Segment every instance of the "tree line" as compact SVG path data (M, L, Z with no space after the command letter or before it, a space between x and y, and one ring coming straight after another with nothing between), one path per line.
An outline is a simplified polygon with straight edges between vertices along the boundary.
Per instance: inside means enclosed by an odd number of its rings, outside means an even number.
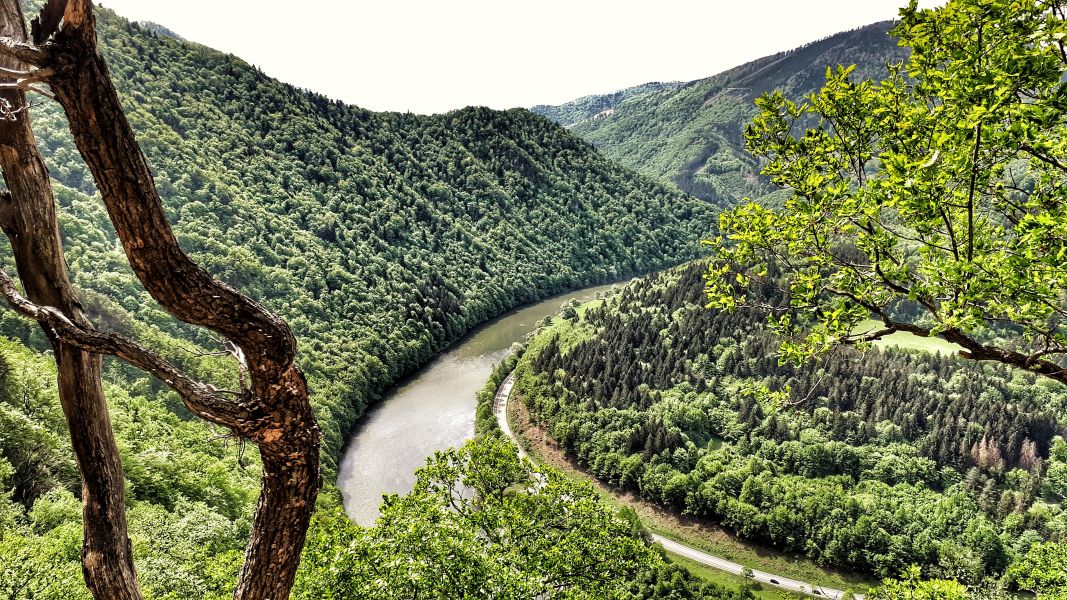
M1065 388L1042 377L1001 366L982 365L948 356L890 349L837 352L812 365L778 364L776 339L762 327L763 315L746 312L728 313L704 309L704 265L698 263L634 281L602 304L540 333L518 366L518 392L547 430L599 478L679 510L721 523L741 536L811 557L820 563L896 578L911 564L921 565L924 575L975 583L1005 574L1037 544L1066 541L1067 518L1058 505L1067 493L1062 483ZM765 291L769 303L781 302L769 284Z

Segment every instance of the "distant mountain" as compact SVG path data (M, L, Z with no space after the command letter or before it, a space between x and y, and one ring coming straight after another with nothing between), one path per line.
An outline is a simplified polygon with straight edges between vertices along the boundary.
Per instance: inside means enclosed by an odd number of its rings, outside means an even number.
M650 82L606 94L584 96L559 106L543 105L534 106L531 110L549 118L567 127L590 120L598 119L611 114L616 106L633 97L652 93L677 90L687 84L683 82Z
M588 96L556 107L536 106L532 110L553 119L590 142L610 158L650 176L677 184L681 189L703 199L724 205L732 204L747 196L759 197L772 189L758 174L757 164L743 149L743 128L755 113L754 99L766 91L777 89L794 98L812 92L823 83L827 66L856 64L856 77L876 77L884 72L884 64L906 58L906 53L888 33L895 23L888 20L835 35L804 46L747 63L711 77L682 84L648 84L602 96Z

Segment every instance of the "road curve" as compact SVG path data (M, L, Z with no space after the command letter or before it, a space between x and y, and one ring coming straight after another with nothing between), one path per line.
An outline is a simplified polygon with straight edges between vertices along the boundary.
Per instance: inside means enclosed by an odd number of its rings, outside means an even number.
M708 567L743 577L745 566L716 556L653 533L652 538L668 551ZM790 578L752 569L752 579L757 582L793 592L833 600L842 600L846 597L844 591L832 588L817 586ZM520 456L526 456L513 431L507 418L507 407L514 384L514 371L505 378L498 389L494 398L493 411L499 427L503 433L516 443ZM863 600L863 594L855 594L855 598Z

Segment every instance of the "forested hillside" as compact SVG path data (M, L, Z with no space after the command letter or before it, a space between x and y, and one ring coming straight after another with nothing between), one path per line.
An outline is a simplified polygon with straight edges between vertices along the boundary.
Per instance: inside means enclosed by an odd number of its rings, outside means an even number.
M636 96L678 89L686 84L680 82L651 82L605 94L585 96L558 106L546 105L538 105L531 108L533 112L540 114L568 127L591 120L607 116L620 104Z
M640 94L628 94L626 89L616 101L613 95L587 97L556 107L537 106L533 110L570 126L573 132L590 142L610 158L657 179L676 183L680 188L700 198L722 205L731 205L746 197L761 197L773 189L761 176L755 161L743 148L743 128L757 112L753 100L766 91L779 90L792 99L817 90L822 84L828 66L857 64L856 78L883 76L885 63L904 59L905 53L888 34L893 23L883 22L841 33L794 50L762 58L711 77ZM598 98L614 99L595 112L587 108Z
M99 9L99 39L182 244L205 268L287 318L299 340L299 361L311 381L315 408L325 435L324 468L329 481L345 433L384 388L471 327L508 308L568 288L654 269L695 256L713 219L706 205L606 160L587 143L546 119L523 110L502 112L474 107L432 117L367 111L280 83L240 60L124 20ZM258 483L257 458L220 432L188 417L176 395L141 373L108 361L106 389L129 486L130 528L141 584L149 596L184 598L227 595L241 558ZM85 594L79 575L80 516L77 475L55 393L55 371L38 326L1 309L0 377L0 593L72 598ZM97 327L128 334L165 353L199 376L230 388L223 357L202 355L219 347L164 314L135 281L56 105L45 101L34 109L36 132L54 178L71 275ZM323 502L336 513L335 497L327 490ZM6 249L0 263L12 271Z
M763 316L752 312L722 313L704 308L704 264L696 263L632 282L600 306L569 315L537 336L517 367L519 395L553 437L596 476L655 501L726 526L741 537L773 545L829 565L893 577L912 564L923 565L924 575L973 583L1008 573L1008 583L1028 577L1033 555L1067 557L1067 515L1060 506L1067 494L1067 388L1043 378L1008 368L915 351L841 351L812 366L778 365L776 341L762 328ZM784 302L770 282L763 293L771 304ZM755 383L786 393L784 399L758 392Z

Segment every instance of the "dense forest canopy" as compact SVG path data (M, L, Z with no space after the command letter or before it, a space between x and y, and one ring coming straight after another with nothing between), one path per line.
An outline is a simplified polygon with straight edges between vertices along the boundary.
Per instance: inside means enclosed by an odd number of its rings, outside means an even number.
M324 434L324 467L329 480L346 431L384 388L472 326L512 306L585 283L609 280L696 256L698 236L713 224L708 206L607 161L584 142L543 118L521 110L502 112L472 108L432 117L372 113L276 82L236 58L130 23L101 8L98 12L99 40L130 120L145 151L181 245L215 275L282 314L294 328ZM128 483L130 533L142 588L152 597L211 597L228 594L240 563L258 480L259 459L219 431L189 418L176 395L155 380L107 360L105 386ZM36 325L0 310L4 385L0 406L0 489L4 489L0 559L5 593L76 597L86 594L77 570L80 521L77 476L55 394L55 373ZM187 370L222 387L236 386L227 357L201 356L216 345L165 314L137 285L56 105L44 101L33 109L34 126L54 180L70 271L92 321L174 358ZM339 514L334 490L325 491L322 514ZM9 270L12 258L4 252L0 260Z
M558 106L546 105L539 105L532 107L531 111L544 116L566 127L570 127L590 120L606 117L613 113L616 107L633 97L641 95L677 89L686 84L682 82L651 82L605 94L601 94L585 96Z
M545 120L523 111L498 112L475 108L433 117L368 112L274 81L238 59L145 30L101 10L100 39L184 246L222 279L277 308L293 322L312 376L337 385L320 393L321 409L338 412L330 442L336 448L338 437L374 393L471 325L518 303L586 282L607 280L692 255L701 227L707 228L710 212L701 204L604 161L589 146ZM92 184L53 105L44 104L35 123L57 184L72 273L94 309L123 328L140 316L163 334L179 337L184 329L147 305L131 284L91 194ZM7 333L32 344L32 328L5 312Z
M746 600L754 596L740 585L734 588L703 582L665 558L661 550L652 546L633 511L608 509L588 482L577 482L558 471L520 459L512 442L490 435L456 449L436 453L419 472L411 494L387 497L375 528L357 528L342 514L320 515L304 560L300 598L380 599L453 598L616 600L661 599Z
M1003 366L981 365L945 355L899 350L841 351L814 365L778 365L775 337L761 327L762 314L709 311L704 306L701 262L632 282L608 301L541 332L519 363L517 391L551 435L597 477L670 507L726 525L740 536L811 557L820 563L897 578L911 564L921 565L923 576L955 579L972 584L1008 573L1010 582L1021 579L1032 550L1051 548L1063 556L1067 538L1067 514L1063 511L1067 421L1067 389L1043 378ZM754 390L764 385L789 394L778 406ZM770 284L764 289L769 304L780 304L784 298Z
M835 351L818 362L780 363L778 341L764 327L766 311L790 312L780 266L769 260L748 283L763 312L709 312L700 262L635 281L598 307L567 312L496 373L479 398L479 441L431 457L410 494L387 497L377 529L349 522L331 480L346 433L381 392L477 324L518 304L574 287L652 271L700 256L699 239L714 232L719 208L756 196L751 214L765 215L793 199L792 191L772 193L772 182L796 189L829 181L809 152L781 153L759 140L791 144L773 117L788 114L799 127L818 123L784 99L818 88L829 63L857 64L834 72L812 103L874 98L873 88L851 83L906 57L880 22L688 84L654 83L530 112L471 107L436 116L369 112L274 80L239 59L98 9L99 41L181 246L212 274L278 312L293 326L322 434L325 479L293 596L303 598L416 597L746 599L752 593L700 582L651 546L634 513L607 509L589 486L521 460L489 425L494 387L516 362L517 391L541 426L597 477L674 510L723 524L739 536L846 569L903 579L871 597L963 597L960 583L1067 594L1067 388L1025 370L886 348ZM126 479L130 541L140 585L148 599L230 597L250 534L262 461L229 431L196 420L165 384L115 360L104 361L104 388ZM1048 66L1064 56L1061 2L985 2L1008 13L1038 6L1051 12L1045 28L1016 27L1048 42L998 46L1000 54L1025 54L1017 70L1043 84L1011 90L1026 97L971 113L916 118L919 133L955 126L942 154L895 157L954 177L950 195L992 184L1000 217L978 210L980 256L1011 223L1027 239L1019 255L996 266L1024 277L983 280L985 293L1040 291L1054 310L1023 306L1022 316L1051 323L1050 341L1062 345L1062 281L1039 277L1063 267L1063 82ZM57 395L55 361L38 326L0 309L0 597L88 598L80 567L82 517L78 473ZM171 358L192 375L226 389L239 387L231 359L211 337L173 319L140 288L58 106L42 100L30 112L52 176L71 276L90 320ZM969 99L1017 77L1011 69L972 72L952 89ZM1030 169L996 151L991 139L1024 143ZM993 176L959 184L980 159L994 162ZM748 140L772 167L744 152L741 129L756 115ZM945 66L918 53L912 79ZM776 231L746 229L751 244L779 242ZM923 92L901 75L884 88ZM1003 327L981 339L1003 341L1019 331ZM914 318L915 306L899 305L891 315ZM929 269L951 280L968 270ZM861 181L874 166L860 163L853 174ZM895 124L888 118L879 133L890 140ZM995 183L1001 175L1018 175L1009 188ZM10 271L14 257L3 251L0 266ZM931 41L920 28L909 40Z

